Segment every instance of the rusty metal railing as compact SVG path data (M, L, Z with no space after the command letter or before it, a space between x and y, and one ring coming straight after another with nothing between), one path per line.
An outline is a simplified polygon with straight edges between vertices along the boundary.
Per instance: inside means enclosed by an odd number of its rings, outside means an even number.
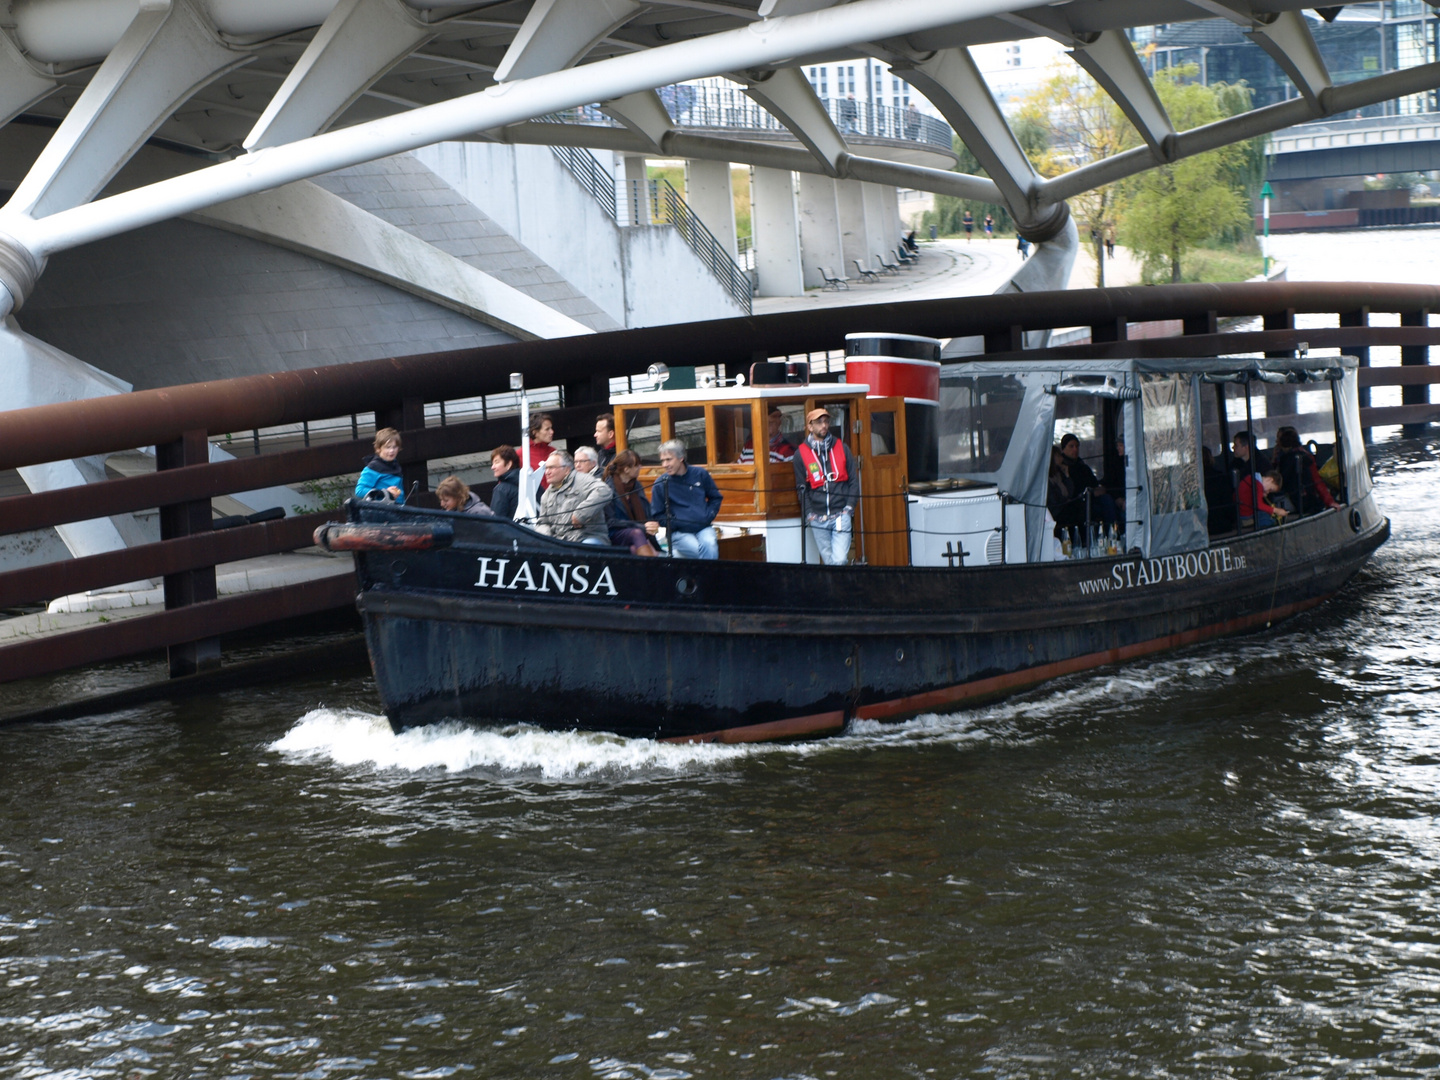
M230 379L0 413L0 470L156 446L158 472L4 499L0 536L159 507L162 539L130 549L0 572L0 607L23 605L148 578L164 578L165 610L0 646L0 683L160 649L171 649L172 672L200 671L217 662L216 638L283 619L351 606L356 588L351 574L225 597L215 595L216 565L308 547L314 526L336 515L322 512L212 532L210 499L264 487L299 484L357 472L371 445L366 437L209 464L207 441L232 432L311 423L373 411L377 425L402 429L404 483L426 485L426 461L485 451L516 436L513 416L427 428L425 404L507 391L510 371L525 372L527 385L565 386L567 406L555 416L559 435L587 442L595 413L604 411L609 378L635 374L653 362L746 368L754 360L842 347L846 332L891 331L940 337L977 336L995 359L1221 355L1247 352L1288 353L1304 341L1312 351L1339 349L1368 361L1373 347L1399 346L1401 364L1362 370L1361 387L1401 386L1401 405L1362 410L1364 426L1440 423L1440 404L1429 403L1427 386L1440 380L1440 367L1428 367L1429 347L1440 344L1440 327L1428 325L1431 311L1440 312L1440 288L1346 283L1249 283L1016 294L830 309L652 328ZM1026 331L1089 326L1091 341L1041 350L1021 349ZM1222 333L1222 319L1258 317L1264 329ZM1166 324L1172 336L1131 337L1138 324ZM1335 325L1296 329L1297 317L1320 314ZM1371 325L1372 315L1397 314L1399 326Z

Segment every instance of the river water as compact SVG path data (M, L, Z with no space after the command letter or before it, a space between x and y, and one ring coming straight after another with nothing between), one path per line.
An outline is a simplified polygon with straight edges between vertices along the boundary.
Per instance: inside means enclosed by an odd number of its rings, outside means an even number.
M0 734L0 1075L19 1077L531 1077L590 1078L1431 1076L1440 1062L1440 506L1440 440L1386 440L1374 448L1377 493L1395 536L1337 601L1271 631L1056 682L999 704L789 747L675 747L595 736L441 727L392 736L366 678L325 676ZM1329 249L1383 247L1387 233L1320 238ZM1440 269L1418 249L1408 273Z

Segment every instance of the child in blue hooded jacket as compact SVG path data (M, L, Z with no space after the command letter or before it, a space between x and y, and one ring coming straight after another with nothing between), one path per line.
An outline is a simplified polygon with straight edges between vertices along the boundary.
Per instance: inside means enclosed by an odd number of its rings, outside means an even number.
M401 447L401 439L399 431L393 428L385 428L377 431L374 442L376 452L368 460L357 482L355 493L356 499L363 499L372 491L377 490L387 494L400 504L405 502L400 467L397 460Z

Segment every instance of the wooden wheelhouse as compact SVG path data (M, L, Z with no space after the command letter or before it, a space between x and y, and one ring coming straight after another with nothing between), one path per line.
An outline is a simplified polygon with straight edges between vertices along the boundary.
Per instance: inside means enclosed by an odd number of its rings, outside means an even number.
M687 446L687 464L705 467L724 496L717 522L721 559L778 562L819 562L815 550L802 532L792 458L805 436L804 416L817 407L832 414L832 431L843 436L847 448L860 463L862 499L857 514L852 560L876 566L908 566L906 411L901 397L868 397L868 384L826 384L774 386L734 386L689 390L660 390L613 397L612 405L616 418L617 450L633 449L643 461L641 480L649 492L657 475L660 443L674 439Z

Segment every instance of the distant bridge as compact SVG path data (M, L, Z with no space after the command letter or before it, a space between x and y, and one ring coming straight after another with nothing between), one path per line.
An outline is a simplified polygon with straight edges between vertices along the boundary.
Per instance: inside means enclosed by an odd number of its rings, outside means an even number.
M1440 169L1440 113L1316 122L1292 127L1271 136L1270 150L1273 156L1267 176L1272 182L1422 171Z

